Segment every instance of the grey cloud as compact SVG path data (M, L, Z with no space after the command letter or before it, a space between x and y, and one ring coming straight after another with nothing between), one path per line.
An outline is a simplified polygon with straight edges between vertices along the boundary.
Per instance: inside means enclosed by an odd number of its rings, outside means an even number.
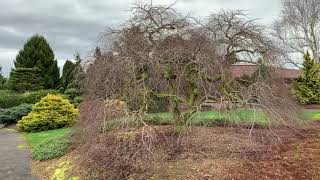
M78 51L84 56L93 49L97 41L98 35L108 26L115 26L128 17L128 12L126 11L135 0L107 0L99 1L77 0L56 0L52 1L34 0L12 0L8 1L2 0L0 4L1 9L0 14L0 66L3 66L6 75L13 64L12 61L15 57L16 53L30 36L36 33L43 35L47 38L55 53L60 65L63 64L63 60L73 58L73 54ZM180 12L185 13L190 12L198 16L206 16L215 11L221 8L246 9L251 12L253 17L261 18L261 22L268 23L279 13L280 0L271 0L267 1L253 0L176 0L176 6ZM164 4L172 3L172 0L153 1Z

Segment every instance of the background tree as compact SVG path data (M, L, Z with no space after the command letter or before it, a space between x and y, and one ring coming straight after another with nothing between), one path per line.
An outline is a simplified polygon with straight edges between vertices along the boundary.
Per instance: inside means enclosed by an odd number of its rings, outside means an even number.
M6 87L7 80L2 74L2 67L0 67L0 89L5 89Z
M18 68L11 71L9 80L8 81L8 88L15 91L21 92L30 91L34 91L38 90L43 89L44 83L41 70L39 68L35 67L36 68Z
M77 51L75 55L75 65L74 69L72 73L73 73L73 78L72 82L68 84L67 88L74 88L80 91L79 92L80 94L81 90L81 85L84 78L85 74L84 70L82 66L82 61L83 61L79 53Z
M71 84L74 79L74 75L75 71L74 73L76 66L76 64L71 61L67 60L64 65L63 68L61 80L61 86L65 89L67 88L69 84Z
M43 78L44 84L44 88L48 89L52 88L56 88L59 82L60 77L59 70L57 63L57 62L54 58L54 54L50 46L44 37L39 35L35 35L28 39L24 46L22 50L20 50L18 54L14 63L16 69L19 68L32 68L36 67L41 70L41 75Z
M282 6L282 10L280 18L275 22L274 29L274 34L283 50L285 53L285 63L290 63L298 66L296 59L297 55L303 55L307 51L311 52L311 56L318 63L320 62L319 55L320 51L319 47L320 37L320 0L283 0Z
M304 57L303 68L303 75L301 75L293 84L293 88L294 86L295 93L301 103L306 104L315 104L320 103L320 66L319 64L315 62L315 60L311 58L309 53L306 53Z
M85 73L82 67L82 60L79 53L75 53L75 63L72 62L67 60L63 68L62 83L63 88L64 90L64 94L73 104L78 105L83 101L82 92L82 83L85 77Z
M268 64L273 63L276 59L277 48L274 45L270 39L266 34L266 27L256 22L255 19L249 18L245 12L241 10L222 10L217 13L211 14L209 17L205 27L210 33L212 40L214 40L222 53L226 59L226 63L233 64L241 62L250 63L256 63L260 58L265 59Z

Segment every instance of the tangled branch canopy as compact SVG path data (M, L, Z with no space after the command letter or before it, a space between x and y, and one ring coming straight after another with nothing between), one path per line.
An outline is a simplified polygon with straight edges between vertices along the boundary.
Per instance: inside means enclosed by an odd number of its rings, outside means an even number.
M273 72L277 50L264 32L264 27L258 24L254 20L250 19L241 11L221 11L210 16L208 22L202 22L196 21L192 18L179 14L172 5L168 6L157 6L152 4L136 4L131 10L132 16L123 27L116 30L112 29L105 33L104 39L107 44L99 55L95 55L88 65L85 85L87 96L92 99L116 99L126 102L131 111L148 112L171 111L177 124L185 123L190 114L200 110L206 104L220 103L230 108L237 107L252 107L262 109L271 114L275 114L281 118L285 117L284 113L289 111L291 104L287 91L280 87L282 81L272 76L257 77L254 82L244 85L230 75L230 66L240 62L263 63L269 74Z

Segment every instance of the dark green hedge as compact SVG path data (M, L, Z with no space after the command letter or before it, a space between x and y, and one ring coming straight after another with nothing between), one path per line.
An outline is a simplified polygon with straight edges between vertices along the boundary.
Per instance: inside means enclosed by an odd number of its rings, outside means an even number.
M21 104L21 105L14 107L6 109L1 109L0 112L0 124L10 124L18 122L22 117L27 115L32 109L32 104Z
M21 92L32 91L36 91L42 89L44 89L44 81L42 77L41 70L37 68L18 68L11 71L9 80L8 81L8 88L11 90Z
M1 90L0 93L0 108L10 108L15 106L19 106L19 105L24 103L24 96L23 98L22 94L17 93L5 90Z
M11 91L5 90L0 90L0 108L2 108L4 109L13 107L18 106L22 104L34 104L41 100L41 98L46 96L48 94L59 94L57 90L42 90L29 92L23 93L19 93Z

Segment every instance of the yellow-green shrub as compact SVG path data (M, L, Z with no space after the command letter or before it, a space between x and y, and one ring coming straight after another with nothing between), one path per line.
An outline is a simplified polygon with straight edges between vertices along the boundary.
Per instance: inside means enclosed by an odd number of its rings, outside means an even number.
M22 131L28 131L26 132L35 131L40 131L59 128L68 127L74 125L77 121L77 119L79 112L68 100L62 98L61 96L57 95L48 94L47 96L43 98L37 103L33 106L32 111L28 115L23 117L21 121L18 122L18 128Z

